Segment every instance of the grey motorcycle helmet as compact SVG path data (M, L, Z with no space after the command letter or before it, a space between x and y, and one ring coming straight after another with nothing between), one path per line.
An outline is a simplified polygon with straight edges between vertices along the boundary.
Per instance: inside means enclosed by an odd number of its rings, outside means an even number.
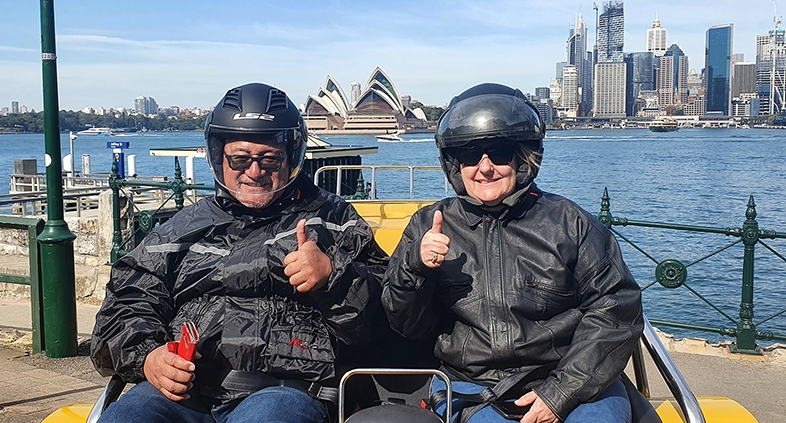
M237 140L265 143L278 143L285 147L289 168L288 183L276 190L259 195L266 195L286 189L300 172L304 161L307 142L307 127L299 111L284 91L261 83L250 83L229 90L208 116L205 124L206 154L210 169L218 187L233 194L237 194L227 187L224 181L223 173L224 147L226 143Z
M524 160L519 160L519 167L517 171L517 187L527 187L537 175L543 152L543 139L545 135L545 126L538 111L520 90L493 83L485 83L473 87L453 98L439 119L435 136L436 145L440 152L440 161L444 172L457 195L466 195L466 189L462 181L460 171L461 167L457 153L460 148L479 141L497 143L521 143L534 153L537 166L532 166Z

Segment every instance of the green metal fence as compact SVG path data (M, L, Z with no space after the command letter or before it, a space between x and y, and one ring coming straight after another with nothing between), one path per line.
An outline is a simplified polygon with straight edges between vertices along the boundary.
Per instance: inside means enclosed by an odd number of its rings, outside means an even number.
M182 173L178 157L175 157L175 165L174 180L166 182L151 182L122 179L119 175L117 161L113 163L109 184L112 194L113 232L112 250L110 254L110 265L129 251L149 232L154 228L156 224L165 220L173 213L182 210L188 197L193 203L197 190L215 191L215 187L201 184L189 184L182 177ZM142 209L134 200L134 189L149 189L166 190L167 194L153 209ZM136 223L128 236L123 237L120 199L122 193L129 202L129 206L133 208L136 218ZM166 207L170 201L174 202L174 212ZM193 198L186 195L189 191L194 192Z
M746 219L739 228L723 228L641 221L611 215L608 190L604 189L598 219L605 225L623 242L628 244L654 265L654 279L644 284L641 288L645 293L657 285L670 289L684 289L715 311L721 319L732 323L733 327L709 327L683 322L659 320L650 320L655 325L709 332L736 338L732 348L733 352L759 354L760 349L755 340L786 341L786 335L756 329L786 312L786 307L754 323L754 255L757 245L763 247L781 261L786 263L786 257L763 240L786 238L786 233L759 229L754 200L750 197L745 214ZM114 164L109 184L113 194L113 220L114 224L113 245L109 260L113 263L132 249L157 223L166 220L174 213L182 209L187 199L186 193L199 190L214 191L214 186L189 184L183 180L179 162L175 157L175 179L167 182L147 182L121 179ZM693 287L695 280L688 275L688 268L730 249L740 243L743 247L743 254L740 309L738 318L733 317ZM627 226L681 231L688 232L723 235L738 238L699 258L686 263L676 258L658 259L641 245L618 229ZM165 190L168 194L156 207L143 209L134 204L134 190L151 189ZM130 200L137 223L131 231L127 230L125 239L121 228L120 205L121 193ZM359 178L355 198L365 197L364 182ZM166 205L174 200L174 210Z
M40 266L40 257L38 241L38 236L43 230L45 221L40 218L5 216L0 216L0 229L19 229L27 231L27 236L29 264L29 276L9 274L0 274L0 282L15 284L26 285L30 286L32 320L33 352L38 354L45 349L44 334L44 323L43 290Z
M659 320L649 320L655 325L709 332L737 338L731 347L733 352L752 354L761 354L760 348L756 344L756 340L769 340L786 341L786 336L768 331L760 331L758 327L785 313L786 307L754 323L754 261L756 246L760 246L785 263L786 258L763 240L786 238L786 233L760 229L756 218L757 214L753 195L749 199L745 215L746 219L739 228L723 228L665 223L632 220L622 217L611 216L608 190L604 189L598 219L612 231L622 241L630 245L655 265L654 279L641 286L644 292L655 286L662 286L669 289L684 289L715 311L722 319L731 322L735 327L708 327L682 322ZM732 317L705 295L701 294L694 286L695 279L689 277L688 268L730 249L742 242L743 247L743 256L739 318ZM651 253L615 227L633 226L699 233L717 234L738 239L685 264L677 258L658 259Z

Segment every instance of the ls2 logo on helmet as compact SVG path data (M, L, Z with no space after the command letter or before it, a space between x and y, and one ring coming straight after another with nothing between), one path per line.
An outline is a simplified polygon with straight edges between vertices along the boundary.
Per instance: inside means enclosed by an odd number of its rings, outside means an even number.
M275 116L256 112L248 112L246 113L237 113L233 116L233 120L262 120L273 121L275 118Z

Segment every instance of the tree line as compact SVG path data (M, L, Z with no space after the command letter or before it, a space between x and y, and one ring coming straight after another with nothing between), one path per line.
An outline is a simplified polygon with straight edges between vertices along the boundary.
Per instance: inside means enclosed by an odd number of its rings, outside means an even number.
M203 130L206 116L193 117L189 116L182 116L170 117L159 115L152 117L141 115L129 115L121 114L116 116L112 114L104 115L87 114L80 111L75 112L62 110L59 115L60 130L77 132L92 127L105 127L115 129L124 128L128 130L175 131L188 131ZM20 114L9 114L5 116L0 116L0 132L44 133L44 121L43 112L31 112Z
M145 129L153 131L194 131L203 130L206 116L193 117L189 116L170 116L158 115L153 117L142 115L110 114L102 115L90 114L79 111L71 111L61 110L59 116L60 130L64 132L72 131L77 132L92 127L103 127L114 129L141 130ZM0 132L35 133L44 133L44 121L43 112L34 112L0 116ZM420 107L423 111L428 121L436 122L444 110L442 107L424 105L414 100L410 105L412 109Z

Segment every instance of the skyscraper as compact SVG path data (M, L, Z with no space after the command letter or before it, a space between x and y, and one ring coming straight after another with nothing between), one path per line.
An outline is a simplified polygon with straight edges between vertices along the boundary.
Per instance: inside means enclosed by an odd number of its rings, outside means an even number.
M557 62L556 65L556 79L558 80L562 80L562 69L569 64L565 61L561 61L563 62Z
M657 57L664 55L666 53L667 39L667 30L661 26L656 14L656 19L654 20L652 28L647 30L647 35L646 52L652 52Z
M604 62L595 64L595 68L594 113L594 117L613 118L620 118L626 116L626 64L623 62Z
M689 65L688 58L677 44L672 44L667 50L664 56L668 56L673 57L673 67L672 84L673 97L672 102L686 104L688 95L687 78L689 71Z
M643 91L650 91L655 90L655 57L653 52L634 52L625 55L626 71L626 116L635 116L644 106L644 100L640 97L639 93Z
M705 62L706 112L728 116L731 98L730 93L731 71L731 56L733 49L733 24L726 24L711 27L706 33Z
M350 83L351 99L351 104L354 108L354 106L357 102L361 94L361 90L360 85L358 82L352 82Z
M604 10L599 17L598 28L598 53L597 62L623 62L624 58L623 48L624 46L624 14L623 3L619 3L611 1L604 4Z
M623 4L611 1L604 4L603 12L599 18L598 25L597 62L594 69L595 73L593 95L594 117L624 117L626 112L626 86L625 82L626 72L623 49L624 45L624 13Z
M576 66L571 65L563 67L562 84L562 95L561 99L560 110L564 112L567 117L576 117L579 99L578 94L578 74Z
M776 28L767 34L757 36L756 65L756 73L757 95L759 99L759 107L758 114L765 115L779 114L783 108L786 97L786 30Z
M574 66L577 76L577 87L578 115L585 116L591 108L592 61L587 48L587 27L582 15L579 12L575 26L570 30L567 42L567 64ZM563 85L563 93L568 87Z
M18 114L19 112L19 105L18 101L11 101L11 113L14 114Z
M154 115L158 113L158 105L156 101L152 97L140 96L135 99L135 111L137 114L150 115Z
M732 83L732 98L739 98L743 94L756 92L756 64L751 62L739 62L734 64L734 69Z
M674 103L674 57L665 55L658 58L659 64L657 74L657 82L656 84L658 96L658 103L660 108L670 105Z

